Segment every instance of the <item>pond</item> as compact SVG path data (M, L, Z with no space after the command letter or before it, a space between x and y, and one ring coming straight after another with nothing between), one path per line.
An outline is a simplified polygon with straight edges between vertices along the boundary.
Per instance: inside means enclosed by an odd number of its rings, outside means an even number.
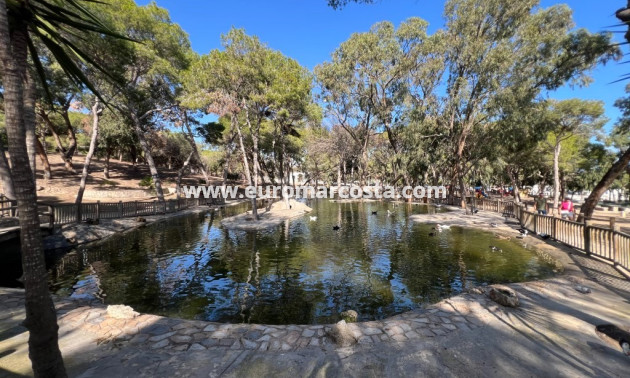
M271 229L255 232L224 230L220 224L221 218L245 211L247 205L240 205L209 213L177 217L141 228L71 252L58 261L51 269L51 287L56 294L67 295L98 290L107 304L128 304L138 311L174 317L236 323L295 324L331 323L339 320L339 312L350 309L357 311L361 320L378 319L397 314L460 292L471 286L539 279L551 275L555 266L531 251L513 242L497 239L491 233L455 227L439 233L432 230L432 225L415 224L407 219L410 214L443 211L428 205L394 205L387 203L338 203L326 200L316 200L309 203L314 212ZM490 246L496 246L503 251L492 250ZM332 230L338 223L340 230ZM318 216L315 222L309 216Z

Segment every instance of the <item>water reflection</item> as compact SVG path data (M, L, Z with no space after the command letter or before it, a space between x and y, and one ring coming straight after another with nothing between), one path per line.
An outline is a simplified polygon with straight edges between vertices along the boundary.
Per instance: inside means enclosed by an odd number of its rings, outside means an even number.
M338 320L339 313L348 309L355 309L363 320L386 317L461 291L467 287L481 283L508 282L539 278L550 274L554 267L526 249L483 232L456 228L429 237L432 225L415 225L407 221L409 214L435 211L434 207L419 205L401 205L397 207L381 203L337 203L321 200L310 203L318 221L311 221L308 215L265 231L253 232L226 230L219 225L223 217L245 211L245 205L205 214L183 216L142 228L71 253L59 261L51 271L53 289L61 294L70 294L79 281L96 275L106 303L126 303L139 311L179 317L231 322L283 324L294 323L326 323ZM489 244L499 246L503 252L491 251ZM341 225L338 231L333 230L333 225Z

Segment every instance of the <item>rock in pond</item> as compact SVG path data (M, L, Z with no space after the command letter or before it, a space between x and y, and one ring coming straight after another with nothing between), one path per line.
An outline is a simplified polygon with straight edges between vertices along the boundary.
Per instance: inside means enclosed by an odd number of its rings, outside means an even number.
M341 312L340 317L348 323L352 323L356 322L358 318L358 314L356 311L352 310L348 310Z
M328 333L338 346L343 347L354 345L357 341L353 333L349 328L345 320L340 320L342 321L337 322Z
M487 291L488 297L495 302L502 305L507 307L511 307L515 308L519 306L519 300L517 295L515 291L511 288L507 286L501 285L491 285Z
M107 316L117 319L132 319L139 315L139 313L134 311L132 307L123 305L109 305L107 308Z

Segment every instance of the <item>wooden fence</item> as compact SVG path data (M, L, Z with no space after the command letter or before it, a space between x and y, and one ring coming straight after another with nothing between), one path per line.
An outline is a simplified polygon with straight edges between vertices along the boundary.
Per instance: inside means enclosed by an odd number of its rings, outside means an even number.
M80 210L76 204L71 204L49 205L51 208L55 225L62 225L72 223L82 222L90 220L111 219L173 213L195 206L202 204L207 204L208 199L183 198L177 199L167 200L163 202L157 201L103 202L89 203L81 204Z
M613 219L611 219L611 228L595 226L588 219L584 224L548 215L541 215L533 211L529 211L525 205L499 199L491 199L467 197L466 201L472 209L485 210L500 213L504 216L515 217L524 228L533 233L549 235L552 239L582 251L589 255L593 255L610 262L616 267L621 267L620 271L627 277L630 271L630 235L621 232ZM448 201L442 199L441 203L458 203L460 199L453 199Z

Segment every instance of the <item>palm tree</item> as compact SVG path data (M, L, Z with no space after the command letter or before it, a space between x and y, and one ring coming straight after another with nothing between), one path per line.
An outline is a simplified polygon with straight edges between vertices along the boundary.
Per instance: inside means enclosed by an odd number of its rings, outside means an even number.
M66 373L58 343L58 327L54 305L48 289L48 284L37 204L37 196L33 169L30 164L27 141L31 137L29 131L35 129L34 102L30 95L34 79L28 68L30 62L39 76L44 74L39 58L38 46L44 46L60 65L68 77L80 87L86 87L98 95L80 68L86 64L101 69L93 60L72 42L71 36L89 32L120 37L107 29L102 23L83 7L83 2L96 2L92 0L0 0L0 74L4 91L5 120L10 158L10 170L19 213L19 217L26 314L25 326L29 331L29 355L35 377L65 377Z

